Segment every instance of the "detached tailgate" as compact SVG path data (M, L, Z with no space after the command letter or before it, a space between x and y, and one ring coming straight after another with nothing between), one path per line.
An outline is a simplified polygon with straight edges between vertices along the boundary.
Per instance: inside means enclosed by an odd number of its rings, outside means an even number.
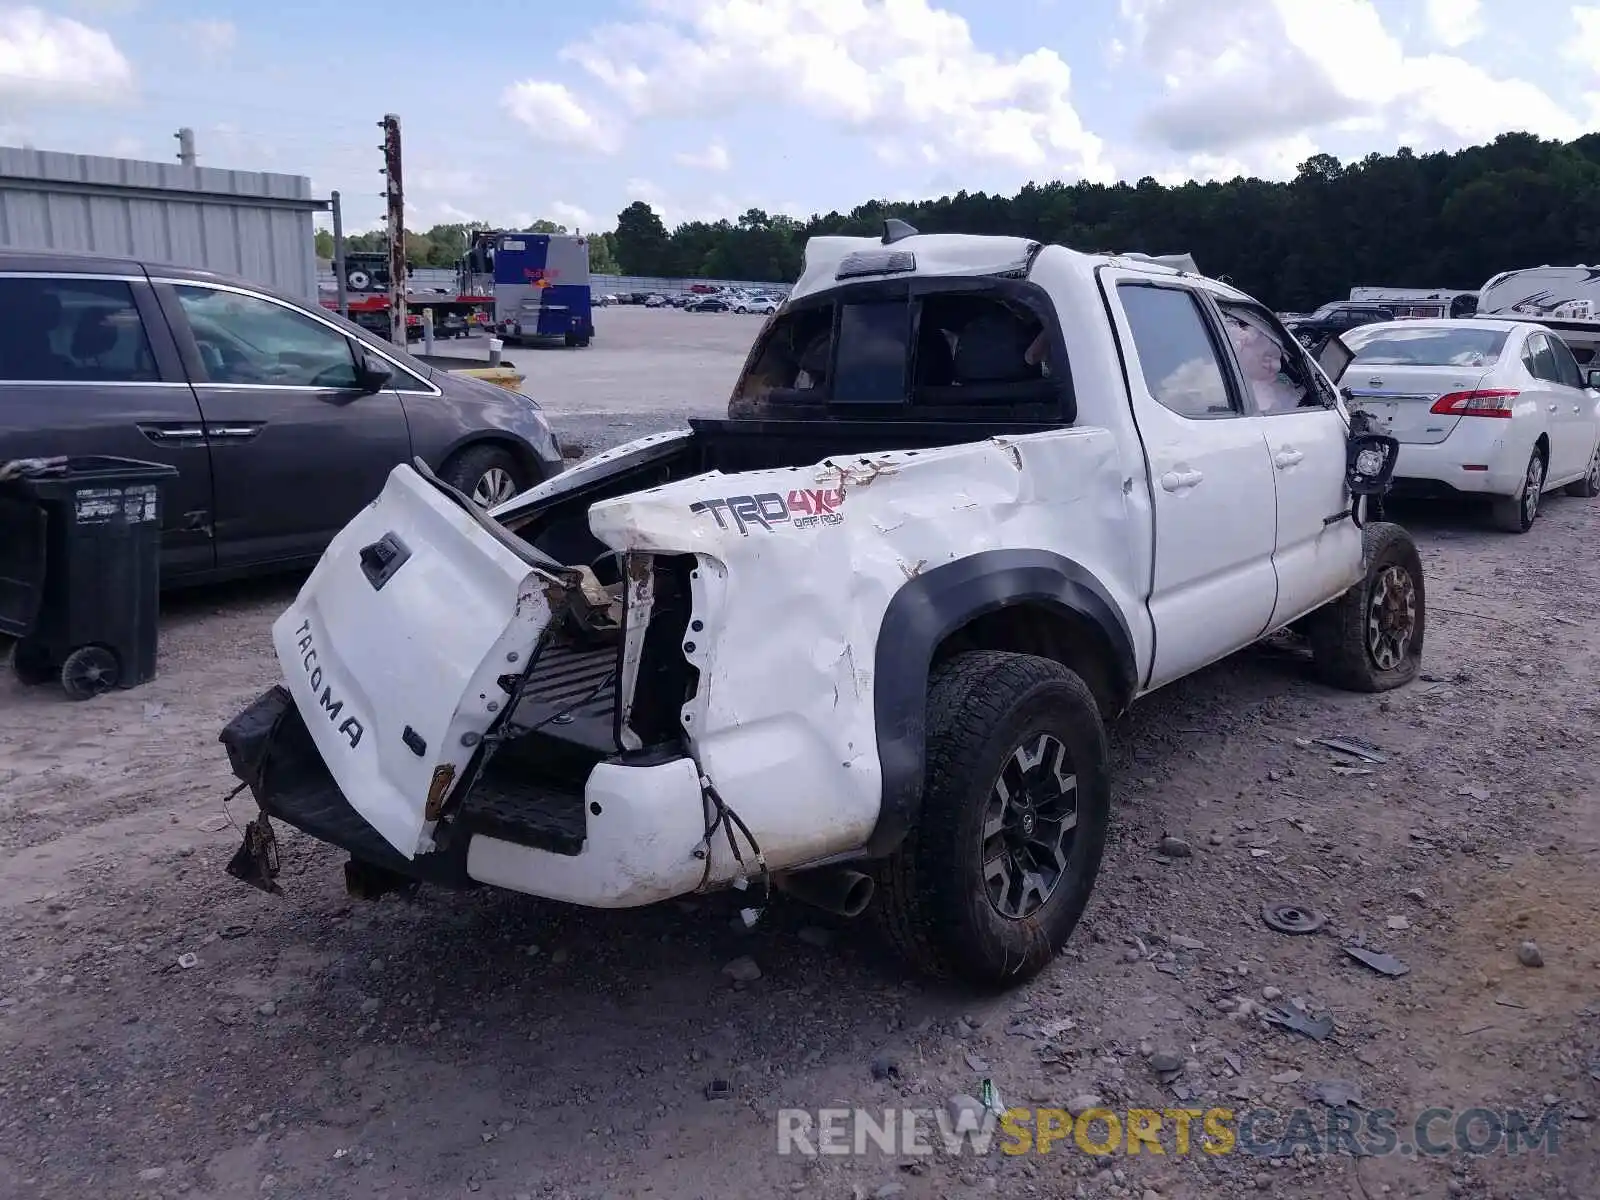
M329 770L349 803L400 853L410 858L429 849L438 806L463 773L481 736L494 723L508 696L497 680L521 673L552 613L545 589L559 580L513 549L509 535L499 538L410 466L393 469L380 496L337 535L292 605L273 625L273 639L288 687Z

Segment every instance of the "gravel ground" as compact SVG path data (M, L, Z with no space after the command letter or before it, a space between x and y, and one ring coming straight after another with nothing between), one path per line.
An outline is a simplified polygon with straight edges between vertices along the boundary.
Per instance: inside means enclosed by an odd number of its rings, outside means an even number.
M267 625L294 593L294 579L188 594L167 601L159 679L83 705L0 682L0 1197L612 1197L1237 1197L1582 1197L1596 1194L1591 1114L1600 1112L1600 891L1596 756L1595 502L1553 497L1527 537L1486 532L1470 513L1405 513L1423 545L1431 610L1424 680L1386 698L1341 694L1316 685L1292 648L1264 644L1149 698L1112 731L1117 785L1111 846L1087 917L1056 966L1017 993L984 998L910 979L867 928L780 903L754 931L737 930L724 898L617 914L571 910L504 893L348 900L336 852L285 831L281 899L250 890L222 873L238 839L221 802L233 785L216 734L225 719L275 677ZM1180 1153L1169 1119L1158 1152L1091 1156L1066 1139L1046 1155L778 1155L778 1109L944 1107L987 1077L1008 1105L1173 1109L1302 1109L1326 1129L1332 1101L1394 1111L1401 1142L1427 1108L1559 1113L1557 1152L1413 1155ZM593 350L526 354L531 384L567 434L611 441L680 412L720 408L754 326L748 318L609 310ZM1297 999L1334 1026L1321 1042L1261 1022L1259 1008ZM1315 906L1327 925L1307 937L1272 932L1259 910L1277 900ZM624 320L674 331L666 350L610 348ZM1381 746L1383 763L1361 763L1311 741L1340 734ZM1391 979L1345 955L1357 943L1402 958L1410 973ZM759 968L737 983L723 968L743 957ZM1518 962L1531 939L1544 965Z

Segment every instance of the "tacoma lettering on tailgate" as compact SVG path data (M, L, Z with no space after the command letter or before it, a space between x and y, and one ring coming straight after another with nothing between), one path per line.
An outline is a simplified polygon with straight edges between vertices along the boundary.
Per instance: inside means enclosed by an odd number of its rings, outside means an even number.
M313 696L320 692L317 697L319 709L326 715L330 723L337 723L337 730L346 736L352 749L358 746L364 731L361 721L352 716L338 722L344 707L344 700L334 698L330 686L323 687L323 672L317 661L317 653L309 619L296 631L303 664Z
M842 489L798 489L790 491L786 497L778 493L734 496L700 501L690 504L690 512L697 515L709 513L719 528L728 528L731 523L742 535L749 536L749 526L757 526L770 532L776 524L791 523L798 529L820 524L837 525L843 521L843 514L837 511L844 502L845 494Z

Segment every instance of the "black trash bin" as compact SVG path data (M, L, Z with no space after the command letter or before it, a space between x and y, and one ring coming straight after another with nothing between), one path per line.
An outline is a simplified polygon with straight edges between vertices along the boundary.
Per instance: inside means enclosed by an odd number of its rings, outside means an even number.
M132 459L90 455L56 460L56 470L0 479L0 632L19 638L12 652L13 671L24 684L39 684L57 678L70 698L83 700L115 688L132 688L155 677L158 635L163 482L177 474L175 467Z

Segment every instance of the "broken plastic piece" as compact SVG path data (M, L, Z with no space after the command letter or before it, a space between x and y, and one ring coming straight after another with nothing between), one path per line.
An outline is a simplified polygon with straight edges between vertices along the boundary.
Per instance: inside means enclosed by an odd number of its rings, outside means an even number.
M230 875L271 894L283 894L275 880L279 870L279 863L275 835L266 812L261 812L256 819L245 826L242 846L226 865L225 870Z
M1410 967L1402 961L1389 954L1377 952L1354 946L1344 946L1344 952L1349 956L1381 974L1391 977L1399 977L1409 973Z
M1314 739L1317 743L1332 750L1358 758L1368 762L1381 765L1388 761L1387 756L1376 746L1351 738L1338 737Z
M1314 1083L1306 1089L1307 1099L1334 1109L1347 1108L1365 1108L1360 1085L1346 1080L1331 1079Z
M755 926L761 916L762 910L760 909L746 907L739 910L740 917L746 927L751 928Z
M1334 1026L1331 1017L1325 1016L1313 1019L1291 1006L1278 1006L1262 1012L1262 1019L1271 1024L1285 1028L1319 1042L1324 1040L1332 1033Z

